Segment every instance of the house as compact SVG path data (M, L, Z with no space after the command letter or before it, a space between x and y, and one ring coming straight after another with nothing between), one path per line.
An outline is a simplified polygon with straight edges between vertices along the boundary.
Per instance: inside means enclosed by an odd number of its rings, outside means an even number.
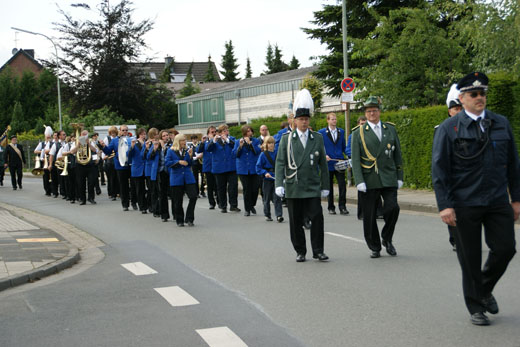
M317 66L310 67L293 70L246 79L236 82L231 82L216 88L176 100L178 106L179 124L175 126L177 130L190 133L205 133L208 126L213 125L217 126L223 123L232 124L248 123L251 119L286 115L290 109L296 93L300 90L300 86L305 76L316 70ZM327 97L324 92L322 111L341 110L340 98Z
M35 51L32 49L16 49L16 48L12 50L13 55L0 69L0 73L9 66L14 75L21 78L25 71L30 71L34 73L36 77L39 77L44 67L34 58Z

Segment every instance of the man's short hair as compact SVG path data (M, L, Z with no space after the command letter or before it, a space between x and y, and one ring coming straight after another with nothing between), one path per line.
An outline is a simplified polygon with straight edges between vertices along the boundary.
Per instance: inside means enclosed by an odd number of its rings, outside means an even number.
M329 120L331 116L337 117L336 113L332 112L331 112L327 114L327 120Z

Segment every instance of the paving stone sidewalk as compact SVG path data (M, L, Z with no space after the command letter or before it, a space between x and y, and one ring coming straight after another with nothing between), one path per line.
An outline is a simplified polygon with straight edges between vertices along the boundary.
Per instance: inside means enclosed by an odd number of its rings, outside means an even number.
M79 251L59 234L49 229L43 229L16 216L0 206L0 291L21 284L34 281L62 270L78 262L80 258Z

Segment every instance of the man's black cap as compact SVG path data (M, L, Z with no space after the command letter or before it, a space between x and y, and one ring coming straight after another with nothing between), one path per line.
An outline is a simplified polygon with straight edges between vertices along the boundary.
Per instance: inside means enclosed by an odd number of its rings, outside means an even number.
M457 84L457 89L462 93L471 91L476 90L487 90L488 86L488 77L484 73L478 72L473 72L463 77Z

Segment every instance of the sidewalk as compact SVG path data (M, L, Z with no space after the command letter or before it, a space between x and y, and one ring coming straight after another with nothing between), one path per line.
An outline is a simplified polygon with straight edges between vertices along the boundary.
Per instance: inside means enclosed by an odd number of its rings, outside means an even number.
M99 247L103 245L100 241L72 226L51 217L44 216L31 211L6 204L0 202L0 291L19 285L34 281L56 273L72 266L80 260L80 250L85 250L92 247Z

